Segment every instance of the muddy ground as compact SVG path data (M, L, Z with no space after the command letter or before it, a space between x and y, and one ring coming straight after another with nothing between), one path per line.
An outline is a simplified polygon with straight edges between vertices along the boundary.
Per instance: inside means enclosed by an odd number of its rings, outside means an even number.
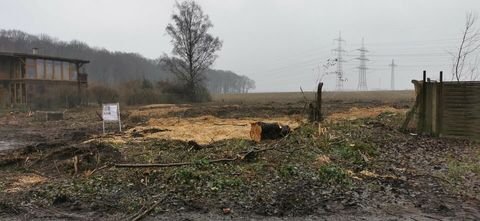
M25 113L9 113L0 117L0 148L4 148L0 153L0 219L35 220L68 219L89 220L310 220L480 220L480 145L472 141L449 138L436 138L398 130L412 101L402 100L396 102L362 101L353 102L325 101L327 120L319 126L306 123L303 103L225 104L221 102L198 105L157 105L124 109L124 132L101 135L101 122L96 114L97 108L86 108L67 110L63 121L40 122ZM257 120L282 122L293 126L293 132L283 139L256 143L248 140L249 123ZM128 168L118 164L158 163L162 167ZM113 131L115 125L111 125L108 131Z

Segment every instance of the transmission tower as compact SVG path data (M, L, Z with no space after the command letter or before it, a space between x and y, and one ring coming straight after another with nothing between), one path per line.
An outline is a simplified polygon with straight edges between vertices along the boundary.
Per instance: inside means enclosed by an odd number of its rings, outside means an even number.
M343 66L343 62L345 62L343 59L343 55L342 55L345 51L342 46L342 43L345 42L342 38L341 35L341 31L338 38L334 39L334 41L338 42L338 44L337 48L333 49L334 52L336 52L336 61L337 69L335 73L337 77L336 82L336 90L338 91L342 91L343 89L343 82L345 81L344 77Z
M367 90L366 72L367 68L366 63L369 59L366 58L366 52L368 52L369 51L365 49L364 44L364 40L362 37L362 47L359 49L356 50L360 51L360 57L356 58L360 61L360 66L358 67L359 71L359 76L358 87L357 89L362 91Z
M395 81L394 74L394 70L397 65L395 64L394 59L392 59L392 63L389 65L391 68L391 90L395 90Z

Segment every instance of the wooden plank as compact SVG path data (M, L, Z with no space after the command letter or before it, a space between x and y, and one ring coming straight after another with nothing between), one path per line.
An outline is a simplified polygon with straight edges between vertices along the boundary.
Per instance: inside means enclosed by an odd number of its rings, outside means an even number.
M426 87L426 95L424 98L426 99L425 104L425 114L424 119L425 121L424 130L427 134L431 134L432 132L432 127L433 121L432 123L433 111L433 106L432 102L433 98L432 99L433 85L430 83L429 83L425 85Z
M438 108L437 103L438 105L438 99L437 92L438 88L439 88L437 83L435 83L431 85L431 102L430 102L432 110L431 111L431 129L432 133L434 136L438 136L439 132L437 125L438 119Z

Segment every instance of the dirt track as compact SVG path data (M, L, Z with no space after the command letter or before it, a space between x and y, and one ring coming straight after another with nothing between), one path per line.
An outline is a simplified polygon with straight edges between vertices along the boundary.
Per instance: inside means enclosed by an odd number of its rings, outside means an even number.
M245 218L263 220L374 220L397 219L405 220L480 219L480 190L479 165L480 153L478 144L463 140L434 138L401 132L397 130L406 110L397 104L380 104L360 103L353 108L352 104L328 103L329 116L327 122L322 125L327 131L319 136L317 127L302 123L303 104L222 105L217 103L190 108L184 106L163 108L129 109L125 116L125 133L100 135L100 125L94 109L67 111L67 120L58 122L36 122L23 114L14 115L18 123L0 126L1 139L19 140L24 148L0 152L0 176L6 178L0 181L0 219L122 219L134 217L161 201L149 214L145 220L241 220ZM259 119L282 120L288 124L298 123L293 134L285 139L256 144L248 140L243 133L247 123ZM191 166L141 169L126 169L113 167L114 163L170 163L191 162ZM210 161L217 159L228 159L251 150L272 149L258 154L248 159L216 164ZM224 126L231 129L217 130L216 138L209 142L212 128ZM190 121L198 133L187 133Z

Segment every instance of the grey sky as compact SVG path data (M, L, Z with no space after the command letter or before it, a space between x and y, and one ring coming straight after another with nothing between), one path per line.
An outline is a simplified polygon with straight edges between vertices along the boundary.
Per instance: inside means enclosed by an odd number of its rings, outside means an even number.
M421 71L425 68L434 79L440 70L450 71L451 59L447 52L455 47L458 43L467 11L479 12L480 0L321 0L197 0L210 17L214 25L212 32L223 40L224 44L214 68L230 70L248 76L257 82L257 91L298 91L301 85L305 90L312 90L319 75L319 65L324 64L326 59L335 57L331 50L336 46L333 41L341 31L346 43L345 47L347 51L345 67L346 89L356 89L357 83L359 62L355 58L363 36L366 48L370 50L367 75L369 89L387 89L390 85L390 70L388 65L393 58L398 65L397 70L396 89L413 88L410 82L412 78L421 78ZM164 52L169 53L171 49L169 38L165 33L165 28L170 19L174 4L173 0L156 1L152 0L79 0L75 1L55 0L2 0L0 10L1 28L22 30L34 34L44 33L63 40L77 39L94 46L116 51L136 52L150 58L157 58ZM323 78L327 91L335 88L335 76L328 75Z

